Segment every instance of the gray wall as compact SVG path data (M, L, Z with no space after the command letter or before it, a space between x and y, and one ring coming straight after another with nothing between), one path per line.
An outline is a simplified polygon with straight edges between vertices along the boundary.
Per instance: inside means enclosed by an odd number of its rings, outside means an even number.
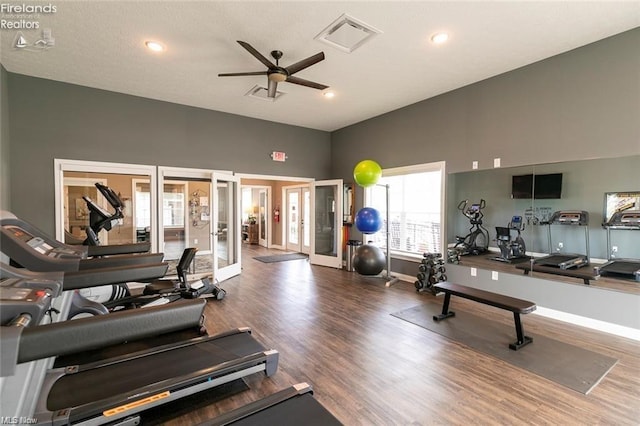
M376 160L384 168L396 167L445 160L448 173L471 171L473 161L478 161L480 170L493 169L493 158L500 158L503 167L640 155L640 54L640 29L636 29L445 94L438 96L339 130L332 134L332 175L352 183L354 165L366 158ZM513 282L508 294L526 296L542 305L553 295L557 298L550 307L572 313L640 329L640 320L637 314L640 296L610 291L606 303L599 304L597 292L574 286L566 288L562 283L526 277ZM449 278L480 287L490 288L496 284L485 274L472 281L468 280L468 269L453 265ZM392 271L415 277L417 269L416 263L392 259ZM457 220L456 200L447 199L447 221ZM362 188L356 188L356 212L362 205ZM637 189L639 180L637 172L627 177ZM447 177L448 188L458 180L454 173ZM599 203L594 212L602 211L602 195L598 195ZM465 271L457 276L455 270Z
M0 65L0 210L6 210L10 209L9 198L9 177L10 171L9 148L9 118L8 75L4 67Z
M11 211L49 233L54 234L54 201L53 158L227 170L234 172L324 179L330 177L330 133L142 98L15 74L8 72L12 165L10 173L11 191ZM274 151L286 151L288 158L285 163L271 161L269 154Z
M640 86L639 82L640 68L640 29L635 29L572 51L412 105L337 131L332 134L332 175L352 181L352 168L363 158L375 159L385 168L446 160L448 173L472 170L472 161L479 161L479 169L493 168L493 158L501 158L502 167L572 160L636 155L640 153Z

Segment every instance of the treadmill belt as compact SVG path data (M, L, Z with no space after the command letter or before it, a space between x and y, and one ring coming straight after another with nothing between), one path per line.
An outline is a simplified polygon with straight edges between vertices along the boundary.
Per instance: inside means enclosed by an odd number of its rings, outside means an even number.
M229 424L237 426L290 425L321 426L342 425L339 421L309 393L290 398L278 404L236 421Z
M218 339L209 340L196 344L128 360L114 364L62 376L55 382L48 396L47 408L52 411L78 406L134 391L142 387L169 379L186 375L215 366L226 361L231 361L240 357L265 350L260 344L247 333L240 333ZM232 345L231 341L238 342L237 348Z
M577 255L550 255L536 260L535 261L536 264L556 266L571 259L575 259Z
M634 275L636 271L640 270L640 261L616 261L604 266L600 270L601 272L621 274L630 275Z

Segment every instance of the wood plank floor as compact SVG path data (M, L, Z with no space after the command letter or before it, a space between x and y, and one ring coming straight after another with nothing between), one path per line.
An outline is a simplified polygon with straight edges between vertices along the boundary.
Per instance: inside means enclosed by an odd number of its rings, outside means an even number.
M209 301L206 310L206 326L210 334L241 326L251 327L256 338L265 345L280 351L279 371L269 379L259 373L248 378L249 390L173 419L166 424L184 425L197 423L302 381L312 384L315 397L345 425L424 425L443 424L640 425L640 343L626 339L548 319L533 314L523 317L525 330L620 359L617 364L589 395L584 395L448 340L444 337L391 316L393 312L417 305L434 296L415 292L413 284L402 282L388 289L381 280L330 268L311 266L306 259L267 264L254 260L254 256L275 253L258 246L243 247L243 274L221 284L228 296L222 301ZM454 297L451 307L487 317L512 326L513 319L509 313Z

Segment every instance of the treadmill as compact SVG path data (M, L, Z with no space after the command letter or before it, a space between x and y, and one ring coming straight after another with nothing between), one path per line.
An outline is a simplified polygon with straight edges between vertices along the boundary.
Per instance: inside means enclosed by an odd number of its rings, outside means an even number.
M602 265L595 268L598 273L609 276L631 278L640 283L640 260L636 259L616 259L612 258L611 253L609 253L607 262ZM640 210L627 210L615 212L608 221L603 224L607 231L607 248L611 248L611 230L640 230Z
M110 267L140 265L152 263L161 263L164 255L160 253L128 254L119 254L97 258L88 258L92 255L92 247L103 247L107 248L112 246L89 246L67 245L49 237L42 231L26 222L19 219L9 211L0 211L0 248L14 263L34 271L46 272L53 271L74 271Z
M151 281L165 276L169 263L162 262L163 254L125 254L96 258L87 258L92 246L68 245L50 238L43 232L6 211L0 211L0 250L10 258L12 265L22 267L35 272L45 272L60 271L65 273L65 290L94 288L103 285L112 285L107 290L105 299L116 300L130 295L128 287L122 283ZM90 303L84 298L74 293L75 308L71 314L82 313ZM170 301L156 297L146 297L139 298L139 304L164 303ZM93 311L95 305L86 311L91 314L98 314Z
M589 265L589 237L588 228L589 214L585 211L556 211L544 224L548 225L548 239L549 255L534 260L533 265L535 271L535 265L550 267L555 267L562 270L577 269ZM552 247L551 230L551 225L574 226L583 227L585 235L586 249L586 254L577 254L553 253Z
M306 383L299 383L262 399L246 405L217 417L203 422L198 426L222 426L226 425L245 426L286 425L324 426L343 425L334 416L313 397L312 387Z
M249 329L242 328L211 336L203 336L157 346L124 355L50 369L55 357L103 349L107 351L114 345L120 346L121 342L150 337L159 333L169 333L199 324L206 302L201 299L179 301L171 305L119 312L107 316L83 318L76 320L30 327L13 324L4 326L0 335L2 342L2 375L14 373L11 377L2 377L2 414L6 416L37 419L38 424L72 424L93 425L117 422L121 424L140 424L140 413L154 407L260 372L270 376L277 372L278 351L267 349L253 338ZM37 365L40 372L46 371L46 375L38 374L27 376L18 368L24 365ZM7 353L14 354L13 371L3 367L12 365Z

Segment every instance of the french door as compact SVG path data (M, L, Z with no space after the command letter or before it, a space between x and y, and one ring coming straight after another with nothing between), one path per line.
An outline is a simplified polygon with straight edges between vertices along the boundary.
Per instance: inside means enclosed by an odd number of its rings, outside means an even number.
M310 253L311 238L310 225L311 224L310 215L311 210L310 203L310 190L308 186L298 187L285 188L286 229L285 233L286 243L286 249L303 253Z
M268 206L268 193L267 189L259 189L259 210L258 214L259 234L258 242L259 241L259 246L268 247L268 238L269 232L268 225L270 216Z
M239 187L238 180L231 174L199 169L192 169L165 167L158 167L159 203L161 207L159 214L160 229L159 238L166 257L177 259L184 248L193 247L198 249L195 262L195 273L212 273L214 280L222 281L240 273L240 246Z
M311 184L310 212L310 241L311 247L309 263L337 268L342 268L342 244L343 194L343 179L316 181Z
M240 254L241 238L241 208L240 179L230 174L213 172L212 176L213 188L213 219L212 224L213 230L212 234L213 240L213 275L215 280L223 281L241 273L241 258Z

